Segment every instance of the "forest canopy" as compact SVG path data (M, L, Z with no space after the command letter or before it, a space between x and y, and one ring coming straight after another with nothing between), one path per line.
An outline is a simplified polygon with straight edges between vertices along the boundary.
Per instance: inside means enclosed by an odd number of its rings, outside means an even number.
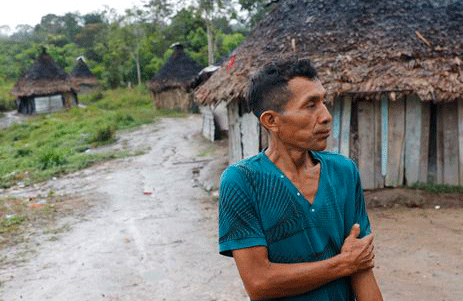
M13 30L6 25L0 26L0 82L16 81L27 68L31 66L39 54L41 47L45 47L47 51L66 72L70 74L78 57L84 57L87 65L105 87L112 88L140 83L149 80L160 68L170 56L173 50L170 46L175 43L182 43L188 55L204 67L222 60L237 46L241 43L255 22L262 14L265 8L262 0L199 0L187 6L174 8L170 0L147 0L142 7L133 7L125 11L123 15L119 15L111 8L82 15L77 12L70 12L63 15L48 14L42 17L40 23L34 26L26 25L19 25Z

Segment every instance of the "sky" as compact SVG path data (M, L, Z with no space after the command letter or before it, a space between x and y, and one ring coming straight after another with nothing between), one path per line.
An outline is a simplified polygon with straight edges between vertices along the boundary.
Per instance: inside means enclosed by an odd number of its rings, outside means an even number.
M33 26L39 23L42 17L48 14L53 14L61 16L69 12L78 12L82 15L97 11L102 11L106 5L117 10L118 14L123 14L125 9L135 6L139 7L143 5L141 0L80 0L76 1L62 0L9 0L7 5L6 3L0 11L0 25L9 25L13 32L18 24L27 24Z

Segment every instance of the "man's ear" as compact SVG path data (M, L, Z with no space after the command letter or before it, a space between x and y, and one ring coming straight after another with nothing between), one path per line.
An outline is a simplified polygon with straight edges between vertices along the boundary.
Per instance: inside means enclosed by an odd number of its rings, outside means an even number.
M276 112L272 110L269 110L265 111L261 114L259 119L261 124L269 131L272 132L278 131L279 118L279 114Z

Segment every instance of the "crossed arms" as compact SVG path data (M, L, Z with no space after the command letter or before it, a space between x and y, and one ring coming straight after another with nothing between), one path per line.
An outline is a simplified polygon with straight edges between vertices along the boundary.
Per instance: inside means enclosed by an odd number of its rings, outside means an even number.
M326 260L315 262L285 264L271 263L268 258L268 252L266 247L260 246L234 250L233 256L246 289L251 299L256 300L285 297L303 294L342 277L351 276L353 289L358 301L383 301L382 296L372 270L374 266L373 236L369 235L360 239L357 238L360 232L359 224L355 224L352 228L350 235L346 238L339 254Z

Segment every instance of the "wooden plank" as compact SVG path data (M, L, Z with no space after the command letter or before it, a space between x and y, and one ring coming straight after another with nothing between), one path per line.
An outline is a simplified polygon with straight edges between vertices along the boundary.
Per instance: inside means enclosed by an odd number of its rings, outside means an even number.
M341 129L341 108L343 101L341 97L339 97L335 99L333 104L330 108L330 112L332 116L332 126L331 135L329 139L328 138L328 143L327 150L331 152L338 153L339 153L340 127Z
M204 137L210 141L214 141L215 139L215 130L214 117L213 112L210 107L206 106L203 106L199 108L202 115L202 133L203 137Z
M436 111L436 181L439 185L444 183L443 171L444 173L444 162L443 160L444 152L443 123L443 106L438 104Z
M459 185L463 187L463 101L459 100L457 105L458 107L458 130L459 156Z
M375 140L374 144L375 148L374 153L374 164L375 177L374 184L375 188L384 188L384 177L382 174L382 164L381 159L382 161L381 154L382 147L381 130L381 103L376 101L372 104L374 104L374 113L375 125L374 140Z
M341 118L340 139L339 150L341 155L349 156L350 142L350 137L351 115L351 111L352 101L349 95L345 95L343 99Z
M388 161L387 174L385 178L385 185L388 187L397 187L403 185L403 170L404 152L403 154L404 147L405 125L405 107L404 102L389 101L389 116L388 125L389 123L388 142L389 152Z
M459 185L459 143L457 138L458 136L458 108L456 102L451 102L443 105L443 132L444 154L443 152L444 165L443 176L444 184L451 185Z
M422 111L421 102L416 95L412 94L407 97L405 105L405 145L404 154L405 180L408 186L418 182L420 173L420 165L421 135L421 131Z
M229 126L229 138L228 142L229 146L229 163L231 164L241 159L242 159L241 138L241 132L239 118L239 109L237 100L229 103L227 107Z
M383 177L385 177L387 173L388 153L388 132L389 128L388 121L388 100L387 95L382 94L381 99L381 173Z
M430 117L431 119L430 102L422 102L421 105L422 114L421 117L421 134L420 153L419 168L420 172L418 181L422 183L428 182L428 174L429 166L428 168L429 156L430 130Z
M259 152L260 140L260 134L259 123L257 118L254 114L250 113L246 113L240 117L240 123L242 150L243 158L247 158L255 155Z
M363 101L357 101L358 127L358 139L359 143L358 164L362 184L364 189L371 189L375 188L375 134L376 132L374 128L375 123L374 106L371 102Z

